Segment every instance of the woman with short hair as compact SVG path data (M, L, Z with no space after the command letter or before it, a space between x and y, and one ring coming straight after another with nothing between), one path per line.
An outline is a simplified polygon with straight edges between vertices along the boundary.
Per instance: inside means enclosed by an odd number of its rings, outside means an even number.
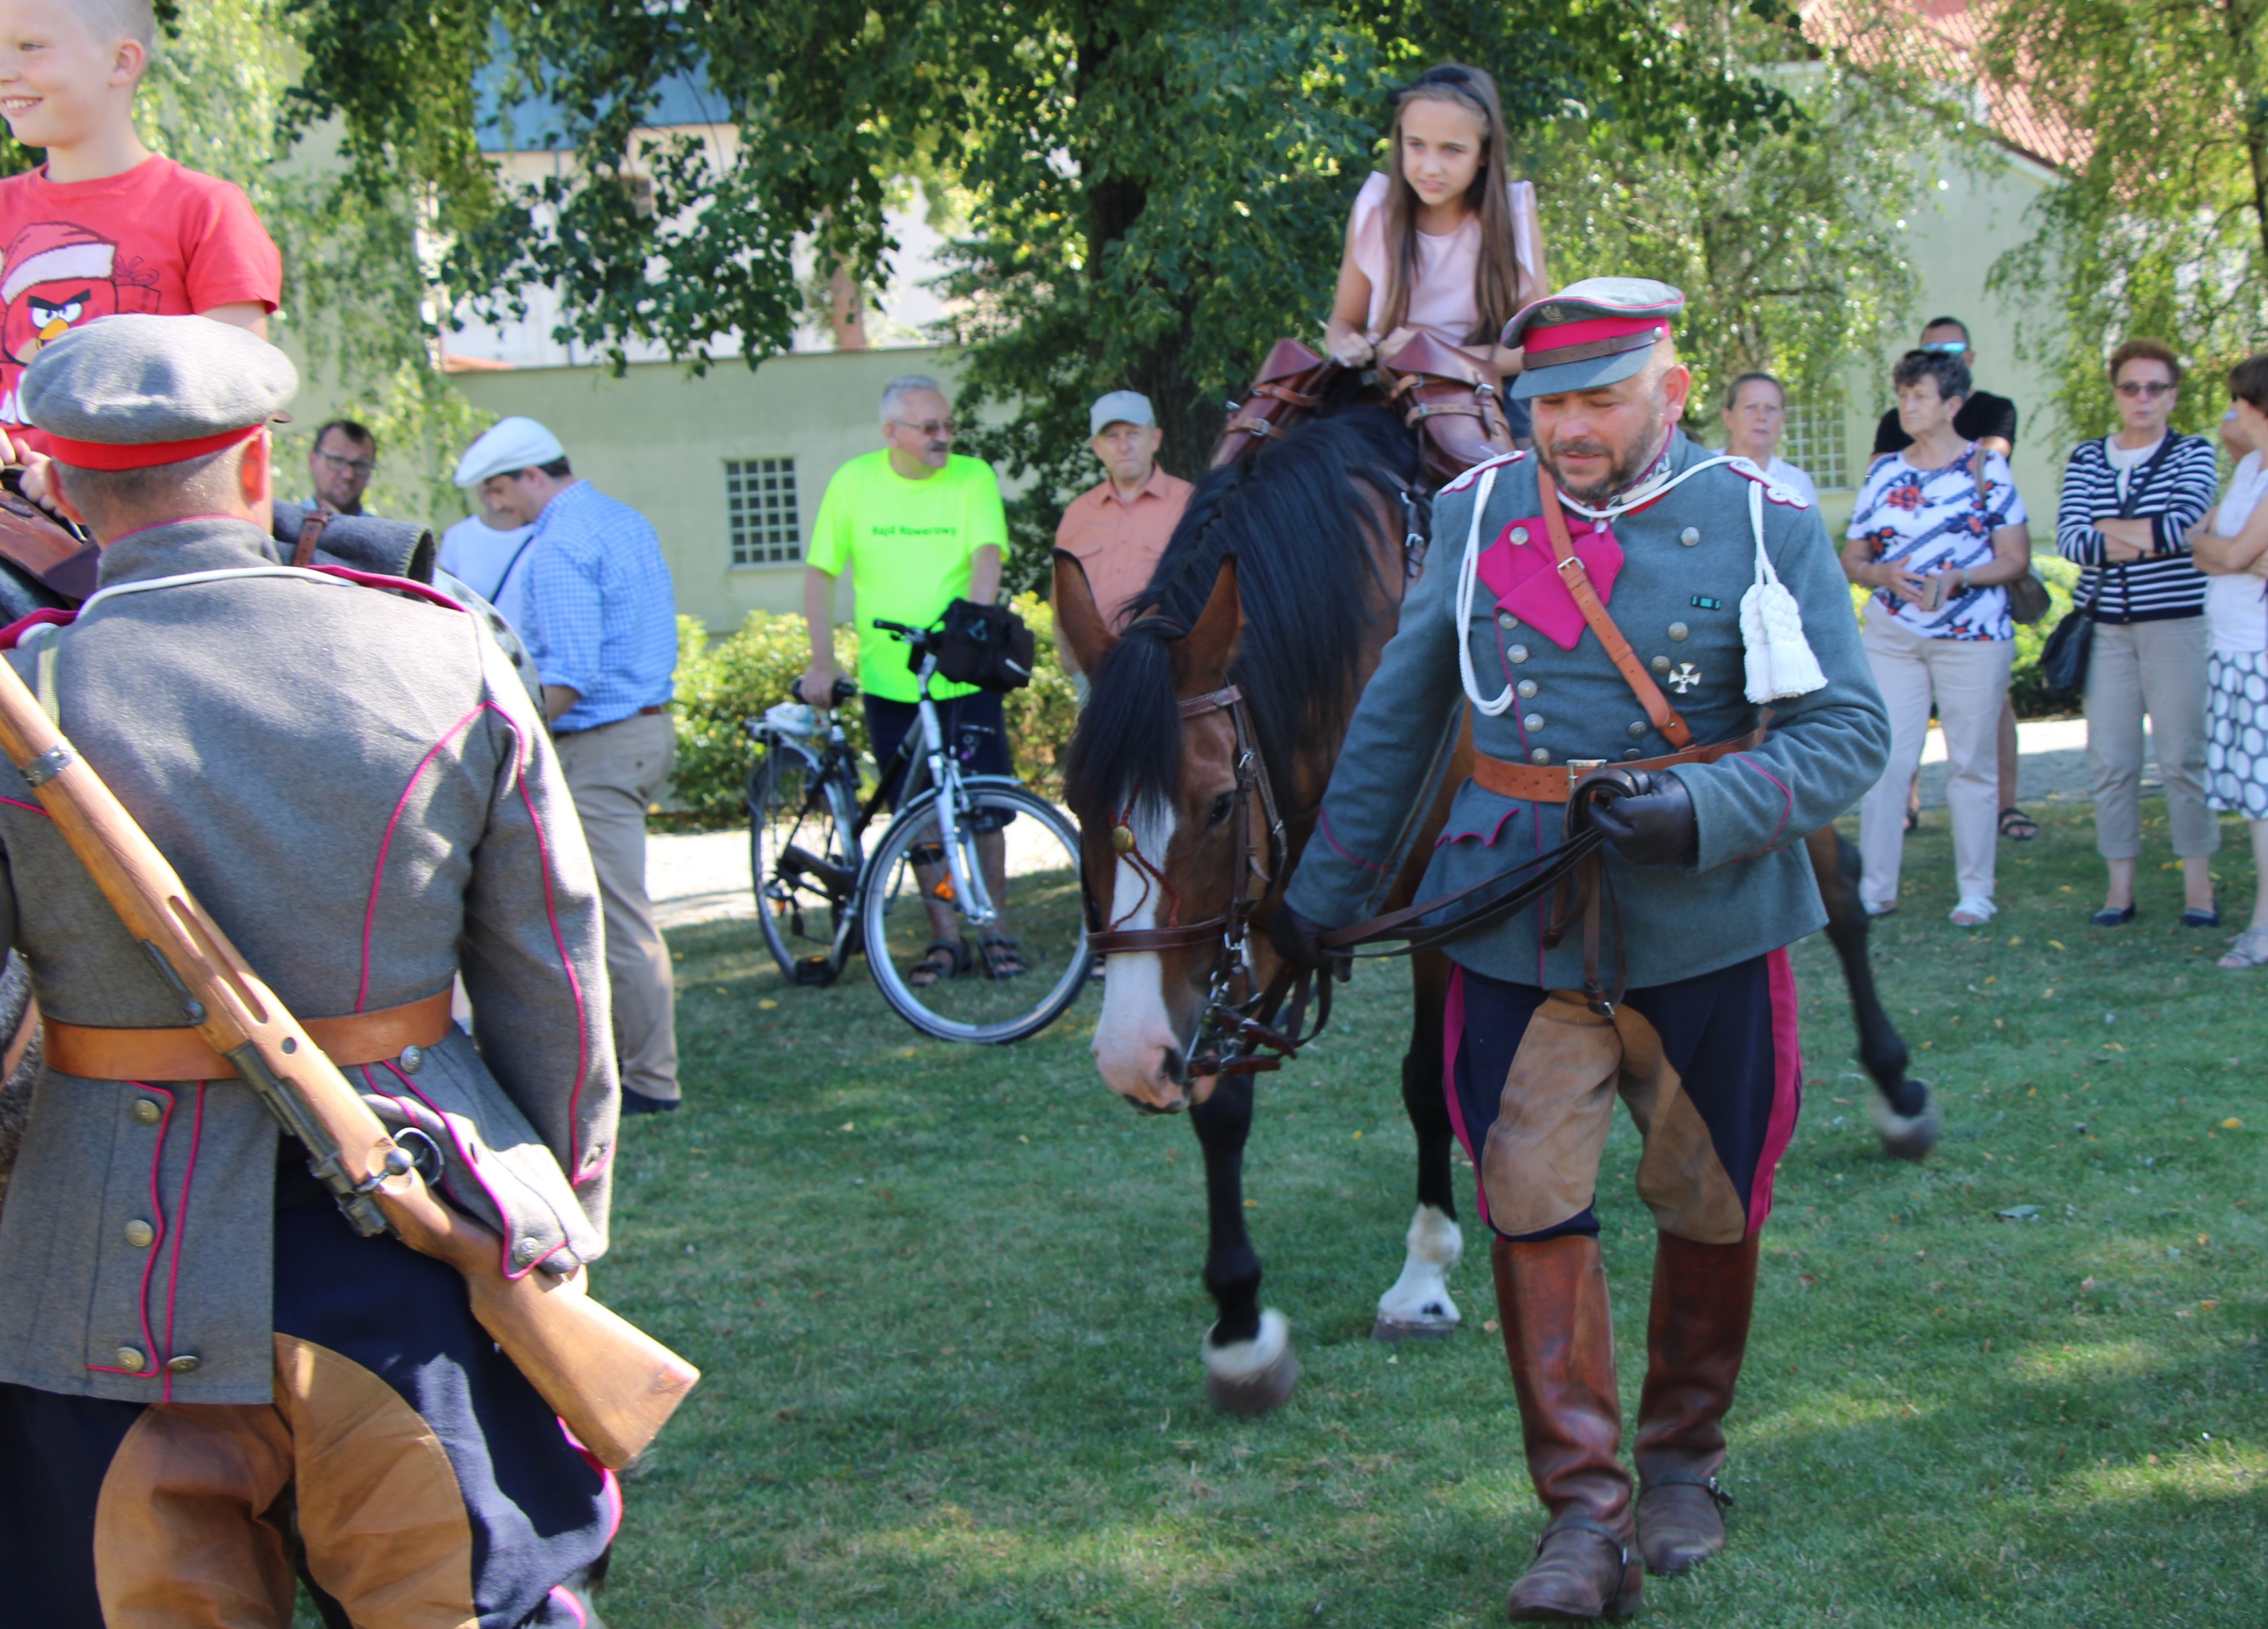
M2207 802L2215 811L2240 814L2248 821L2256 864L2256 902L2250 924L2217 963L2223 969L2240 969L2268 965L2268 505L2260 500L2268 494L2268 352L2239 362L2228 377L2234 405L2222 427L2223 439L2242 455L2220 502L2192 531L2189 539L2198 570L2205 575L2205 614L2210 645L2207 667L2205 772Z
M1948 793L1955 846L1958 899L1950 918L1957 925L1977 926L1993 917L1998 726L2013 660L2014 632L2005 586L2029 569L2029 518L2004 456L1962 436L1953 424L1972 387L1969 369L1956 354L1916 349L1901 357L1892 373L1899 419L1912 444L1874 460L1859 490L1842 556L1847 577L1874 592L1866 607L1863 644L1889 714L1893 739L1885 774L1860 804L1861 901L1870 916L1897 908L1907 795L1926 742L1933 699L1944 730L1950 772Z
M2082 566L2073 612L2095 621L2085 694L2098 849L2109 873L2104 903L2090 920L2108 929L2134 920L2137 861L2141 851L2140 780L2145 757L2145 715L2164 788L2171 845L2183 872L2185 927L2218 925L2208 861L2219 845L2219 827L2205 797L2205 580L2193 567L2188 535L2214 501L2218 460L2206 439L2169 430L2183 370L2172 349L2157 340L2137 337L2117 347L2108 366L2121 427L2076 446L2066 468L2057 529L2058 552Z

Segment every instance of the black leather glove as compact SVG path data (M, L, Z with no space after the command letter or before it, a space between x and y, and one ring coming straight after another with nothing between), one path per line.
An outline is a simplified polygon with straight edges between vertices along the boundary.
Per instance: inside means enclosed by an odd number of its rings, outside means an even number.
M1327 931L1279 899L1275 908L1269 926L1269 939L1279 955L1296 969L1332 974L1344 982L1351 971L1351 957L1344 953L1328 950L1321 944L1322 934Z
M1590 810L1591 822L1624 859L1634 865L1692 865L1697 857L1697 822L1690 794L1675 776L1664 772L1648 772L1634 776L1644 790L1596 798Z

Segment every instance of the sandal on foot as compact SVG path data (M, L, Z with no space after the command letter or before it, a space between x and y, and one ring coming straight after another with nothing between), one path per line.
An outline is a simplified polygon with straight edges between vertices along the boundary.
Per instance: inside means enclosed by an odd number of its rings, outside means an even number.
M913 989L925 989L968 972L973 965L973 955L964 941L932 941L926 948L922 958L907 969L906 983Z
M1997 914L1997 907L1992 901L1964 897L1959 901L1950 915L1950 919L1955 925L1967 927L1982 926Z
M1004 934L987 934L980 939L980 949L986 974L996 980L1022 976L1029 970L1020 952L1020 947L1013 939Z
M2254 926L2239 934L2216 964L2220 969L2234 970L2268 966L2268 926Z
M2019 807L2012 806L2000 811L1999 817L1999 833L2003 837L2014 841L2029 841L2036 838L2041 833L2036 822Z

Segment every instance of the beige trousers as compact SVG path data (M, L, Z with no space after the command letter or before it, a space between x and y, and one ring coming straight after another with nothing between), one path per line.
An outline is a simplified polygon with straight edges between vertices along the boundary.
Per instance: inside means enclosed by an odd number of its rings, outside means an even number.
M671 1102L679 1098L672 961L653 918L645 882L645 822L648 810L666 783L674 763L673 719L666 713L635 716L615 723L557 737L558 753L594 864L601 896L615 1036L622 1086L650 1097Z
M2098 853L2107 859L2134 859L2141 851L2140 781L2145 762L2145 713L2164 788L2172 850L2176 857L2205 856L2218 851L2219 822L2205 800L2205 697L2208 645L2205 618L2188 616L2125 624L2099 623L2094 630L2085 699L2089 759L2092 764Z
M1883 775L1860 804L1861 898L1878 907L1896 905L1898 896L1907 798L1926 744L1933 695L1946 739L1949 771L1948 800L1954 838L1958 898L1987 902L1993 898L1998 807L1998 730L2013 660L2014 641L1928 638L1917 635L1885 616L1867 620L1862 641L1892 726L1889 762Z

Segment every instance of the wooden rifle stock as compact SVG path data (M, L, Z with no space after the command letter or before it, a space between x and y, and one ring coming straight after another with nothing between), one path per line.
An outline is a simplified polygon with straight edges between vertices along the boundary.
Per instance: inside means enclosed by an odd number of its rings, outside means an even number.
M648 1445L700 1376L694 1367L589 1296L582 1272L558 1278L539 1268L509 1278L499 1236L438 1198L358 1094L242 958L109 789L62 735L9 663L0 659L0 748L20 771L120 918L180 996L188 1020L237 1070L308 1153L309 1163L360 1233L392 1232L411 1248L446 1263L463 1275L475 1318L573 1434L605 1465L620 1470Z

